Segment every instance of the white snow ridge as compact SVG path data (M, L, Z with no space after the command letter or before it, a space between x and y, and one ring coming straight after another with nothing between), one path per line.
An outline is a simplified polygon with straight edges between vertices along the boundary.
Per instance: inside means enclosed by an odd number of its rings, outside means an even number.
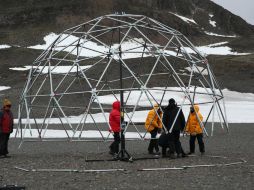
M238 36L234 35L228 35L218 34L210 32L205 31L206 34L212 36L225 37L231 38L235 38Z
M143 47L136 41L142 42L143 39L136 39L134 40L126 41L122 43L122 50L125 51L122 55L122 59L129 59L142 57L149 57L154 56L148 51L150 50L145 50L145 54L138 53L143 51ZM247 55L251 53L244 53L232 52L231 48L227 46L221 46L229 42L219 42L221 43L212 44L196 47L199 51L205 55ZM89 57L101 56L105 56L106 52L106 47L102 46L90 41L84 43L84 47L80 53L80 56ZM64 39L56 49L57 51L61 51L61 50L72 53L72 54L76 54L72 46L76 46L77 41L78 37L70 35L68 38ZM28 47L28 48L35 49L46 50L48 47L59 35L52 33L44 37L45 44L41 45L37 45ZM214 35L222 37L238 37L236 36L229 36L216 34L208 32L204 32L209 35ZM166 55L172 55L176 56L176 52L165 50ZM28 67L32 66L25 66L25 68L9 68L12 70L28 70ZM195 53L191 48L185 47L185 50L189 53ZM113 44L111 49L117 48L119 44ZM60 70L67 70L62 67ZM62 49L66 46L69 46L68 48ZM84 48L89 46L89 49ZM92 49L95 51L88 50ZM68 45L72 44L71 46ZM60 72L63 73L65 72Z
M0 86L0 91L2 91L10 89L12 87L6 86Z
M0 49L4 49L11 48L11 46L10 45L2 44L4 45L0 45Z
M194 20L183 16L179 15L175 13L169 12L169 13L174 15L178 17L185 22L190 23L197 24Z
M78 68L74 66L74 67L71 65L67 65L69 66L55 66L57 67L51 66L51 70L50 68L52 74L60 74L77 72L78 71L87 69L91 67L90 65L85 66L81 66L77 69ZM42 72L40 73L44 74L48 73L49 67L50 66L33 66L33 67L33 68L37 70L37 72ZM11 70L19 71L23 71L30 70L32 67L32 66L23 66L25 67L18 67L8 68Z

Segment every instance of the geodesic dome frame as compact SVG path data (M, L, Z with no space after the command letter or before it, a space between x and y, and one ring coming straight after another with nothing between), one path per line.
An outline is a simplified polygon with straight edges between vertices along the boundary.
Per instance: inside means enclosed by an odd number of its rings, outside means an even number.
M142 134L136 123L140 122L137 117L146 110L153 108L154 104L158 104L161 110L167 103L168 99L177 95L180 108L197 104L207 104L211 105L205 121L199 121L206 135L205 126L209 118L212 117L212 133L214 125L214 116L217 112L222 127L228 127L223 93L207 60L183 34L151 18L141 15L122 14L124 15L112 14L99 17L66 30L58 36L50 46L34 61L20 99L18 129L16 135L20 135L22 140L29 139L35 133L39 140L46 140L45 135L48 129L62 128L65 132L67 140L92 140L87 136L83 135L91 129L96 129L102 141L107 141L111 134L105 131L110 128L108 117L112 102L120 99L120 91L124 94L123 100L124 104L124 114L127 124L125 134L131 128L138 132L139 139L146 139L146 132ZM58 72L59 68L68 68L65 72Z

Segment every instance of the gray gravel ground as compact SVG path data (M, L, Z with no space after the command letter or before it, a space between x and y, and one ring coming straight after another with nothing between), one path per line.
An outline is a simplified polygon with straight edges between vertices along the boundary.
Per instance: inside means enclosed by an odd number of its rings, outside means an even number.
M222 132L220 128L216 129L214 137L205 138L206 152L206 156L201 157L197 148L196 156L172 160L164 158L149 160L141 160L131 163L118 161L104 162L85 162L86 158L91 159L102 159L111 158L108 154L108 147L109 143L83 142L61 142L25 143L20 150L17 147L19 143L19 139L11 139L9 150L12 158L0 159L0 185L11 184L23 185L28 189L38 190L43 189L59 189L63 190L76 189L254 189L254 128L253 124L232 124L228 135ZM104 173L45 172L27 172L15 169L15 166L31 169L111 169L123 168L127 171L123 171ZM147 168L178 167L188 165L213 164L238 162L240 158L245 159L247 163L229 166L192 168L181 170L155 171L137 171L140 169ZM131 141L127 143L127 150L136 158L147 156L147 150L148 142L138 141ZM188 137L180 139L186 151L188 147ZM226 158L213 158L208 156L210 155L218 155L228 157Z

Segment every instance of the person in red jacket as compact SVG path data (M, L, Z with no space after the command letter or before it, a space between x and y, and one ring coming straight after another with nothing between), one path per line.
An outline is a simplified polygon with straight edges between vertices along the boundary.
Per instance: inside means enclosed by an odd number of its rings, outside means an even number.
M0 112L0 156L8 157L7 154L9 153L8 150L8 143L10 135L13 131L13 115L10 109L11 107L11 102L7 99L5 99L3 103L3 108Z
M111 129L111 130L114 134L114 140L112 144L111 144L109 148L110 148L110 154L115 155L113 154L118 154L119 150L120 138L120 134L119 134L121 130L120 125L120 119L121 121L120 112L120 103L119 101L115 101L112 105L112 111L110 113L109 118L109 122Z

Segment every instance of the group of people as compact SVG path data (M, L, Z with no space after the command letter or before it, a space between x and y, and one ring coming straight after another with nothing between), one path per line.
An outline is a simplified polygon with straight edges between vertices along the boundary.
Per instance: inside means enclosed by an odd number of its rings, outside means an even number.
M184 115L181 109L177 105L176 101L174 99L170 99L167 107L161 108L156 104L153 109L149 111L146 119L145 126L146 130L151 134L151 139L149 143L148 149L148 153L151 154L156 155L160 154L159 147L160 145L162 149L162 157L178 158L187 156L182 147L180 140L180 136L181 132L187 132L190 136L189 144L190 146L190 150L188 154L193 154L195 151L195 143L196 139L198 140L200 152L204 155L205 149L203 139L203 131L201 125L203 118L199 110L199 106L195 105L190 107L190 113L186 123ZM112 110L109 116L109 122L111 129L109 129L113 132L114 140L110 146L110 154L114 155L119 152L120 137L120 133L121 129L120 126L121 122L120 107L120 101L115 101L112 106ZM157 134L162 133L158 140Z
M187 132L190 136L189 142L190 148L189 154L193 154L195 151L195 144L196 138L199 145L199 149L202 155L205 151L203 139L203 131L201 125L203 118L199 110L199 106L195 105L190 107L190 113L187 120L187 125L186 123L184 115L181 109L177 105L174 99L170 99L167 108L162 108L157 105L155 105L153 109L149 111L145 124L145 128L151 135L151 139L149 143L148 150L148 154L160 154L159 147L160 145L162 148L162 156L165 157L175 158L176 157L186 157L187 155L184 151L181 145L180 138L181 132ZM2 110L0 110L0 157L8 157L8 143L10 135L13 131L13 115L11 111L11 103L9 99L4 99L3 106ZM119 150L121 125L120 103L119 101L115 101L112 106L112 110L109 116L109 122L111 129L110 129L114 134L114 140L110 146L110 155L118 154ZM157 137L158 133L162 133L158 139Z
M189 144L190 146L190 150L188 154L193 154L195 151L195 142L197 138L201 154L204 154L205 150L203 139L203 131L201 125L203 118L199 110L199 106L195 105L190 107L190 113L186 123L184 115L181 109L177 105L174 99L170 99L167 107L163 109L163 116L161 108L157 105L155 105L153 110L149 111L145 124L146 129L151 135L151 139L149 144L148 149L149 154L160 154L159 150L159 146L163 147L162 148L162 156L165 157L176 158L185 157L188 155L184 151L181 144L180 140L180 136L181 132L187 132L190 136ZM163 132L159 139L156 138L157 134Z

